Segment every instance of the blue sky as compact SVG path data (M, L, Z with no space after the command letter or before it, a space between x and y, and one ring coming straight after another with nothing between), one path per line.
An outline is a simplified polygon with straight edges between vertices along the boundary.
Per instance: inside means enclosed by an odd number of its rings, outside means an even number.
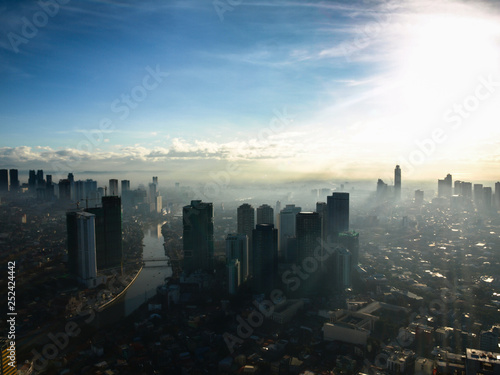
M207 1L195 0L126 2L49 0L42 2L14 1L2 2L0 16L0 165L7 168L42 169L57 174L86 171L144 171L179 179L205 178L236 162L241 180L284 179L378 178L390 175L395 164L400 163L409 178L436 178L449 172L464 179L498 179L494 172L499 163L500 77L500 4L495 1L317 1Z

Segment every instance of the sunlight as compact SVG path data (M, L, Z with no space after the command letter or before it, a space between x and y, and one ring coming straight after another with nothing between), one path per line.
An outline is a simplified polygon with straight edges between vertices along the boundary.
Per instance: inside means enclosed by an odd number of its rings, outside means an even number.
M480 75L491 75L498 71L499 55L495 39L500 35L498 25L484 19L461 17L450 15L435 15L426 17L410 27L410 31L406 38L402 38L401 77L405 87L406 99L412 101L416 104L425 103L434 104L441 103L445 100L455 99L467 94Z

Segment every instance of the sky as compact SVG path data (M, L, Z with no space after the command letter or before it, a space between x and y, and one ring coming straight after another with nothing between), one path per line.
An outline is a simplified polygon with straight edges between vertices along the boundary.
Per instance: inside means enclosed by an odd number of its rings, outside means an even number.
M0 168L41 169L62 179L68 172L110 174L142 173L161 176L162 180L179 181L228 178L241 182L353 179L383 179L390 184L395 164L401 164L403 179L441 179L448 173L464 181L495 181L500 179L500 7L499 1L415 0L347 0L343 1L237 0L102 1L46 0L0 2Z

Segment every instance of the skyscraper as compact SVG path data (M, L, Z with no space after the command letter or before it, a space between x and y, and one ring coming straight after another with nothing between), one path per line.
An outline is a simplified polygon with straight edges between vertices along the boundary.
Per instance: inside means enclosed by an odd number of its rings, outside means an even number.
M415 203L420 206L421 205L423 204L424 200L424 191L420 190L416 190L415 193Z
M71 181L68 179L62 179L60 180L59 181L58 187L59 195L59 199L64 201L68 201L68 203L71 199Z
M239 259L240 264L241 281L245 281L249 275L250 271L249 262L250 262L249 255L249 245L248 236L244 234L228 234L226 238L226 256L227 262L233 259Z
M284 258L287 253L288 244L288 240L295 237L296 233L296 215L301 211L301 207L297 207L293 204L289 204L280 212L279 219L279 257Z
M117 196L119 195L118 184L118 180L116 179L109 179L109 186L108 195L111 196Z
M323 255L322 252L318 260L317 248L322 249L321 245L322 229L322 222L320 214L316 212L301 212L296 215L296 220L297 264L307 268L309 277L302 282L300 294L304 296L308 296L319 287L320 271L322 267L321 262Z
M183 207L183 241L184 259L183 268L188 274L197 270L203 270L208 272L212 272L213 268L214 240L213 213L213 203L205 203L200 200L192 200L191 204Z
M237 232L242 233L247 235L249 239L249 243L251 244L252 236L252 232L255 227L255 210L250 204L244 203L237 208Z
M316 212L320 215L322 223L322 239L326 241L327 233L327 206L326 202L317 202L316 205Z
M476 206L477 209L481 209L482 208L484 192L483 194L483 185L481 184L474 184L473 187L474 202Z
M3 192L7 192L9 187L8 182L8 170L6 169L0 169L0 193Z
M266 293L270 291L274 288L274 280L277 275L278 257L278 246L277 248L278 233L273 224L258 224L253 231L252 254L252 287L255 293Z
M334 192L332 195L327 197L327 220L328 224L327 231L327 236L331 238L334 242L337 238L339 233L345 231L349 231L349 193L338 192Z
M347 288L351 287L351 268L352 270L351 261L351 253L347 249L340 247L335 250L335 268L336 268L334 273L336 289L341 292Z
M11 169L9 170L10 180L10 191L15 193L19 191L19 185L20 187L18 176L18 170L16 169Z
M240 268L241 264L239 260L237 259L231 259L228 263L227 268L228 266L228 288L229 294L233 295L236 294L241 283L241 272Z
M447 198L451 197L452 193L452 178L451 174L447 174L447 176L442 180L438 180L438 197L443 197Z
M496 209L500 209L500 182L496 182L495 185L495 193L494 191L495 199L495 205Z
M114 196L102 197L102 207L87 208L86 211L95 215L96 239L96 249L97 269L121 268L123 259L122 240L122 218L121 201L120 197Z
M257 208L257 224L274 224L274 211L272 207L266 204L263 204Z
M130 181L128 180L121 180L121 188L122 196L126 191L130 191Z
M70 274L74 276L82 283L89 287L96 287L96 280L97 273L96 252L95 223L95 215L87 212L78 211L76 212L68 212L66 216L67 226L67 234L68 262Z
M395 201L398 202L401 200L401 170L399 165L396 165L394 172L394 179L395 183L394 186L395 192L394 190L395 197Z
M35 170L29 170L28 187L30 193L34 193L36 189L36 185L37 181L36 174Z

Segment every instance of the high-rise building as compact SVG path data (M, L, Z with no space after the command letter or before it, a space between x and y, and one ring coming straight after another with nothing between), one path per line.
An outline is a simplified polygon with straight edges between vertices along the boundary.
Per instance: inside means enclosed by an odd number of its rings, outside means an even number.
M125 191L130 191L130 181L128 180L121 180L121 187L122 197Z
M465 199L471 200L472 198L472 183L470 182L462 182L461 184L461 188L462 194Z
M3 192L7 192L9 188L8 177L8 170L6 169L0 169L0 193Z
M476 206L477 209L481 209L482 208L484 192L483 194L483 185L481 184L474 184L473 187L474 202Z
M9 170L10 182L10 191L15 193L19 191L19 185L20 187L18 176L18 170L16 169L11 169Z
M36 173L35 170L29 170L28 184L28 188L30 193L34 193L36 189L37 179Z
M416 190L415 193L415 203L418 205L422 205L424 201L424 191L420 190Z
M116 179L109 179L109 186L108 195L111 196L119 196L118 184L118 180Z
M483 187L483 194L482 203L484 210L488 211L492 209L493 206L492 201L492 188L490 187Z
M317 202L316 205L316 212L320 215L322 223L322 239L326 241L327 233L327 203L325 202Z
M273 224L258 224L253 231L252 252L252 287L255 293L266 293L274 289L274 282L277 275L278 259L278 231L275 229Z
M153 183L157 185L158 185L158 177L157 176L153 176L152 179Z
M327 235L330 239L334 241L337 239L339 232L349 231L349 193L338 192L334 192L332 195L327 197L327 209L328 215L327 220L328 224L327 231Z
M377 201L382 202L380 201L384 201L387 197L388 186L382 179L378 179L377 183L376 194Z
M438 197L449 198L451 197L452 193L452 178L451 174L447 174L447 176L442 180L438 180Z
M40 187L44 185L44 175L43 170L37 170L36 179L37 186Z
M121 201L120 197L114 196L106 196L102 198L102 206L85 209L86 211L95 215L96 239L96 250L97 268L98 270L114 268L121 268L123 259L122 240L122 216Z
M301 207L297 207L293 204L289 204L284 207L281 211L279 217L279 257L284 259L287 252L288 240L296 236L296 215L301 211Z
M321 262L324 254L320 253L318 258L318 253L317 249L323 250L321 239L322 237L322 222L320 214L316 212L301 212L296 215L296 232L297 254L296 263L306 269L308 276L301 284L300 294L304 296L308 296L319 287L320 277L320 270L322 266Z
M334 273L336 289L341 292L347 288L351 287L351 271L352 267L351 262L351 253L347 249L340 247L335 250L335 265L336 269Z
M52 179L52 175L46 175L46 199L49 200L49 201L54 199L54 185Z
M250 204L244 203L237 208L237 232L242 233L247 235L249 239L249 244L251 244L252 238L252 232L255 227L255 210Z
M89 287L93 287L97 286L96 242L95 233L95 215L82 211L68 212L66 216L67 226L67 234L68 262L70 274L74 276L82 283Z
M240 264L241 282L245 281L248 277L250 273L249 258L249 245L248 236L245 234L228 234L226 238L226 256L227 262L234 259L238 259Z
M183 268L187 273L191 273L197 270L203 270L209 272L213 272L214 238L213 215L213 204L203 202L200 200L192 200L191 204L183 207L183 239L184 261Z
M228 266L228 288L229 294L234 295L236 294L241 283L241 274L240 265L241 265L238 259L231 259L228 263L227 268Z
M500 209L500 182L496 182L495 185L495 193L494 191L495 197L495 205L496 209Z
M396 203L397 202L401 200L401 170L399 165L396 165L394 172L394 182L395 180L394 187L395 190L394 191Z
M274 211L272 207L266 204L263 204L257 208L257 224L274 224Z
M58 187L59 195L59 199L64 201L68 201L68 203L71 199L71 181L68 179L62 179L60 180L59 181Z

